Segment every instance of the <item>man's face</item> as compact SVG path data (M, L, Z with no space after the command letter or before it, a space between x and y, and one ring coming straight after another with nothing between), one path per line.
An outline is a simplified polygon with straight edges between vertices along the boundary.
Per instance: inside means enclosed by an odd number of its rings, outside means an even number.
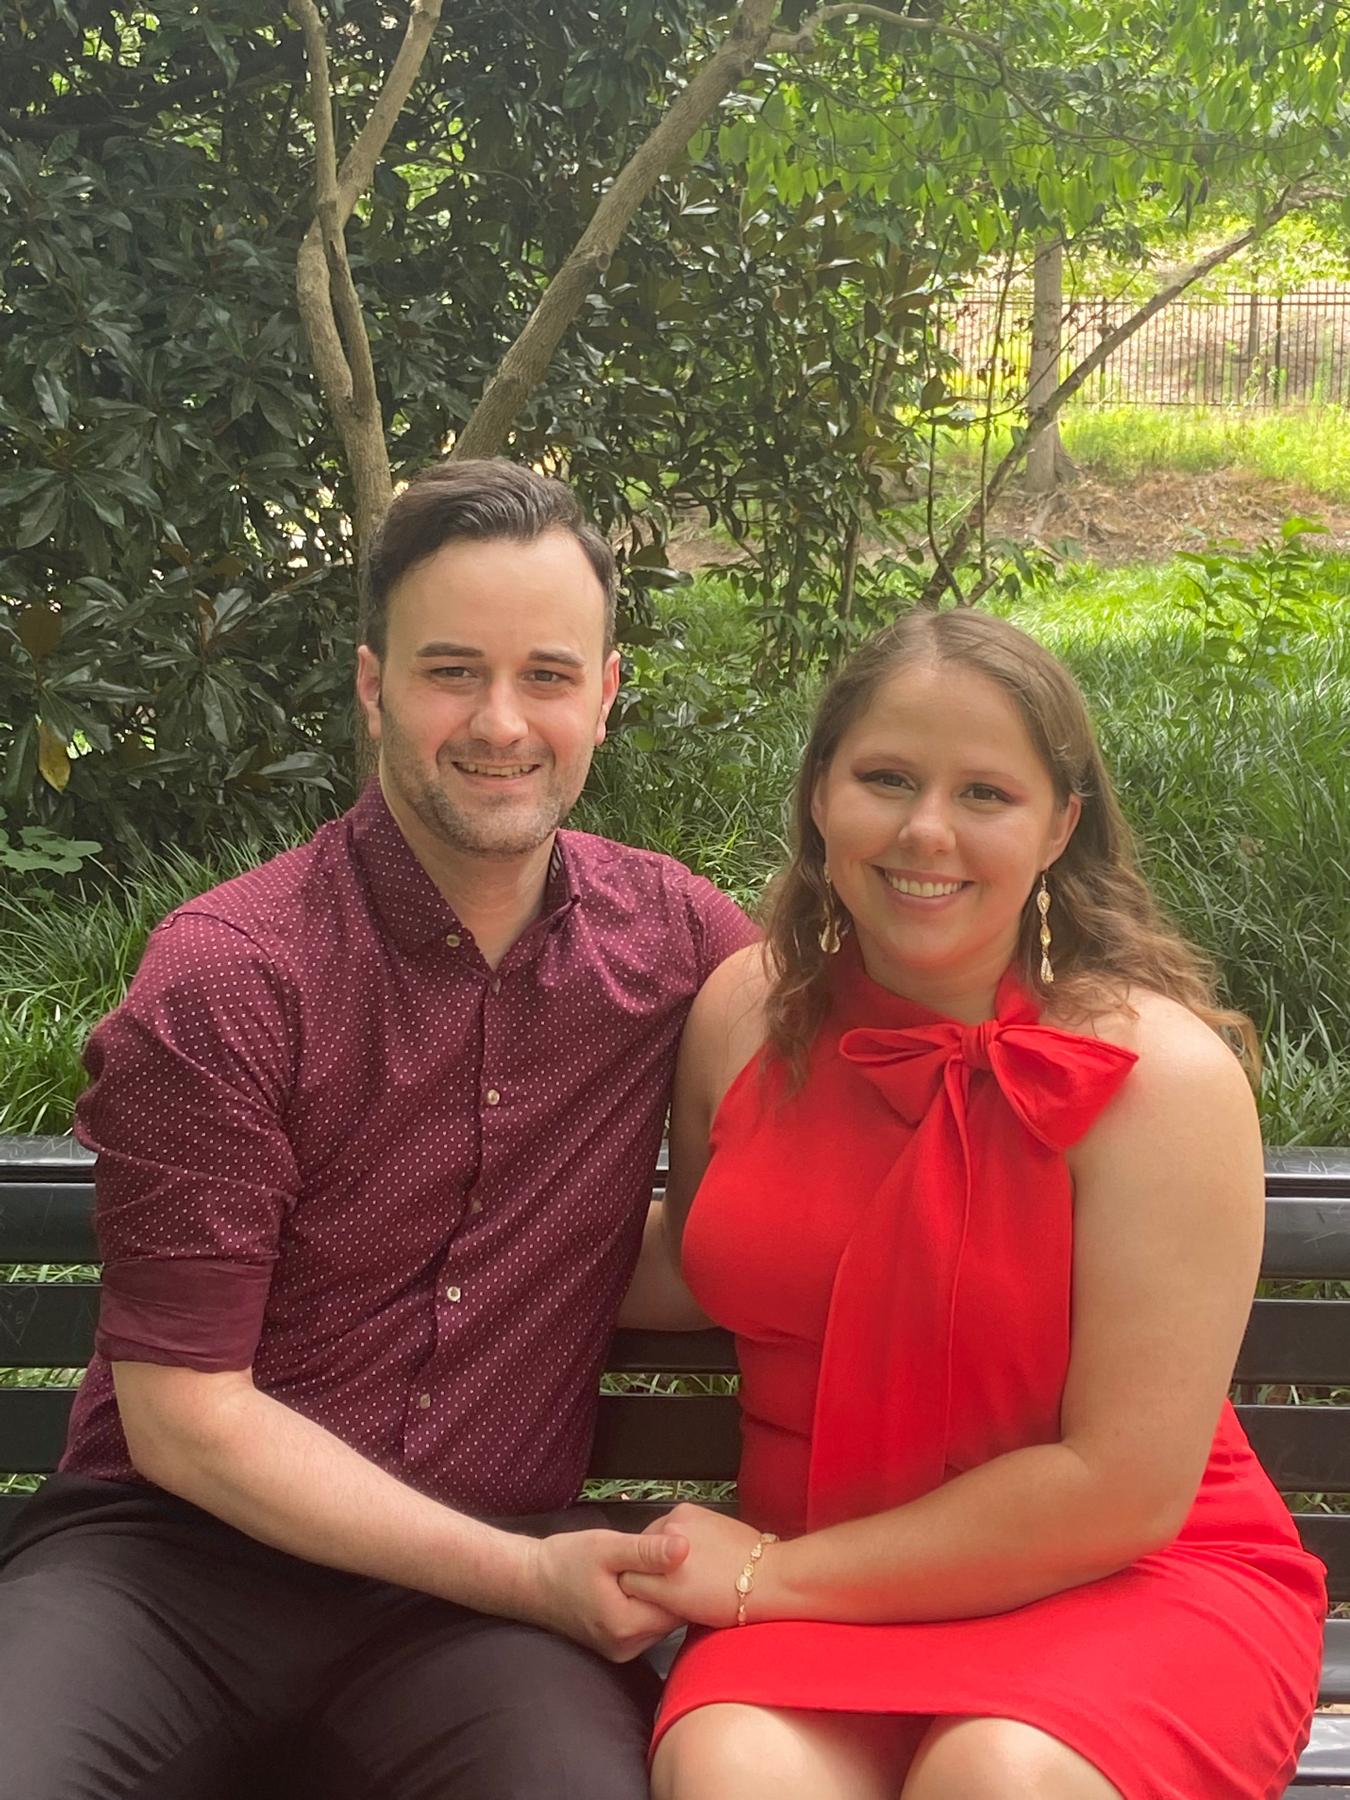
M581 546L569 533L551 530L530 543L501 540L452 542L409 571L389 594L387 648L381 660L365 645L358 652L357 689L372 740L379 744L381 781L395 813L409 811L436 841L459 852L498 859L526 855L550 838L581 792L595 747L602 742L619 681L618 653L604 654L605 594Z

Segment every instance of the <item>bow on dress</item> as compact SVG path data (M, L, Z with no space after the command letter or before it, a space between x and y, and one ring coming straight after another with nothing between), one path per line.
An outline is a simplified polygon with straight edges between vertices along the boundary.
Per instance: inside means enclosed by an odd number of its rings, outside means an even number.
M912 1131L849 1238L833 1284L816 1397L808 1494L810 1528L900 1505L940 1485L949 1476L1013 1448L1056 1438L1069 1349L1073 1190L1063 1151L1082 1136L1122 1083L1137 1057L1117 1045L1038 1024L1035 1009L1010 972L999 986L994 1019L966 1026L915 1007L913 1026L848 1030L838 1049Z

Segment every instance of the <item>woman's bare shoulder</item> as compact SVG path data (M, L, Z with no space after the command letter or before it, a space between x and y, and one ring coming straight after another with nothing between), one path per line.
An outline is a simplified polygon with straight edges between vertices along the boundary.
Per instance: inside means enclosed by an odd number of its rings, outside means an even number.
M1183 1004L1153 990L1132 985L1122 993L1103 998L1101 1005L1089 1011L1058 1014L1052 1003L1043 1016L1046 1023L1087 1036L1095 1036L1150 1060L1211 1062L1223 1066L1237 1061L1226 1042L1200 1017Z
M747 943L744 950L736 950L713 970L695 998L684 1033L687 1045L691 1039L703 1053L711 1053L721 1065L740 1054L740 1062L747 1062L764 1041L763 1009L772 980L767 947L761 943Z
M1178 1135L1184 1124L1187 1134L1209 1139L1231 1132L1246 1136L1254 1118L1253 1095L1243 1067L1231 1046L1201 1018L1181 1003L1146 988L1132 987L1091 1015L1063 1021L1065 1028L1119 1045L1139 1058L1116 1100L1084 1141L1084 1149L1099 1141L1117 1142L1160 1128Z

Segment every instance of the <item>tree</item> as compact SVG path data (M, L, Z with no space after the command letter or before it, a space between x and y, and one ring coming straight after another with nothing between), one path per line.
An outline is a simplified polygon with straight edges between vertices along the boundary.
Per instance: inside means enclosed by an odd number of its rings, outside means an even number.
M1059 237L1048 237L1037 246L1033 267L1033 304L1030 364L1027 397L1027 415L1034 418L1058 384L1062 347L1063 287L1063 243ZM1042 497L1054 492L1067 459L1060 437L1057 420L1052 418L1026 453L1027 491Z

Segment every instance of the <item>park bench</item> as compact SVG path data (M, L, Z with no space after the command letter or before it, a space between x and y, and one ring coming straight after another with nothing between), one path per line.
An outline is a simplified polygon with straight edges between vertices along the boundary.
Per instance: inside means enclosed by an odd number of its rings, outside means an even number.
M1277 1285L1276 1296L1256 1300L1236 1371L1238 1409L1255 1449L1281 1492L1297 1498L1295 1516L1306 1544L1328 1564L1333 1600L1350 1603L1350 1515L1317 1510L1324 1498L1350 1495L1350 1298L1326 1298L1314 1284L1350 1282L1350 1151L1272 1152L1267 1161L1267 1223L1263 1275ZM729 1337L710 1333L619 1333L614 1344L595 1443L590 1476L633 1492L607 1504L610 1516L638 1526L662 1508L652 1499L653 1484L729 1481L739 1455L736 1402L725 1383L681 1383L724 1391L669 1391L672 1377L728 1376L736 1367ZM94 1263L91 1159L68 1139L0 1139L0 1366L21 1370L80 1367L90 1354L99 1290L93 1281L3 1280L18 1265L88 1265ZM1321 1699L1323 1705L1290 1795L1350 1800L1350 1616L1329 1622ZM45 1475L61 1455L71 1389L23 1385L0 1389L0 1471ZM26 1502L21 1494L0 1495L0 1536Z

